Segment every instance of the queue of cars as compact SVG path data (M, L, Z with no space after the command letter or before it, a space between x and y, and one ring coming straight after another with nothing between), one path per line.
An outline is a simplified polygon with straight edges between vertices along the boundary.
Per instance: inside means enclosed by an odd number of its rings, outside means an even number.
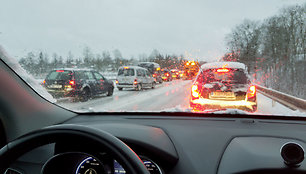
M90 98L96 95L105 94L110 97L113 93L115 87L112 81L107 79L102 75L98 72L90 69L62 68L53 70L48 74L42 84L47 90L54 98L68 97L72 97L80 100L81 101L86 101ZM172 81L173 78L178 79L180 75L178 70L174 69L170 71L166 69L161 69L159 64L152 62L141 62L136 66L123 66L119 68L115 82L119 92L125 88L132 89L139 91L145 88L150 88L154 89L157 83L163 83L163 81Z
M202 65L191 88L190 107L194 110L200 110L230 108L235 108L252 112L257 111L256 87L250 83L250 79L247 72L247 68L244 64L236 62L215 62ZM43 85L52 96L56 98L63 97L74 97L80 99L80 101L87 101L91 96L102 94L112 95L114 90L114 85L112 81L107 79L97 71L86 69L79 69L65 68L51 71L43 82ZM170 81L180 78L180 71L175 69L169 70L160 68L158 64L152 64L148 62L139 63L140 66L123 66L118 69L118 73L115 82L118 89L120 92L124 88L134 89L139 91L145 88L155 88L157 82L161 83L160 81ZM150 70L155 74L151 74Z

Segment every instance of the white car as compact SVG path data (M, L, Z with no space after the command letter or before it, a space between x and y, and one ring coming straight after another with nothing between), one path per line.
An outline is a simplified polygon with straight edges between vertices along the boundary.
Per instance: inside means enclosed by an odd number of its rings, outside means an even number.
M147 69L137 66L124 66L119 68L118 73L116 80L116 85L118 89L118 90L122 90L124 88L134 88L134 89L139 91L140 90L143 88L155 88L156 82L154 78L153 78L151 74Z

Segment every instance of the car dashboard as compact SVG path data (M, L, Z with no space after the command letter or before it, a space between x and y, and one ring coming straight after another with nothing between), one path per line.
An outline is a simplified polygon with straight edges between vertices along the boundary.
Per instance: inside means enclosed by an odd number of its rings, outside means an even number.
M298 119L284 120L274 116L261 117L239 118L217 116L213 117L175 116L150 115L146 114L133 116L129 115L93 115L79 115L61 124L72 124L83 125L108 132L121 140L136 152L152 174L179 173L297 173L306 173L306 162L304 161L305 137L306 127L304 121ZM45 173L52 173L52 168L59 168L68 171L64 173L86 173L85 169L90 172L95 173L91 170L112 174L125 173L124 168L114 159L110 153L101 149L90 148L90 143L75 139L59 142L41 147L29 152L20 158L13 164L11 168L25 173L38 173L42 170L49 171ZM286 152L288 158L295 160L301 156L303 157L297 164L290 164L285 159ZM284 153L283 147L289 143L296 145L299 148L290 148Z

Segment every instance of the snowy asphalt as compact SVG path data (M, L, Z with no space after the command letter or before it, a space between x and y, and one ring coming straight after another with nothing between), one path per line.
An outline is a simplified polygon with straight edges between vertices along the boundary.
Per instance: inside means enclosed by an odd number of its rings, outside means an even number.
M102 112L106 111L110 112L131 111L192 111L189 107L189 100L191 87L192 83L190 80L186 81L180 80L174 80L170 82L166 82L157 85L155 89L145 89L141 91L137 91L130 89L124 89L121 91L119 91L115 88L113 96L108 97L104 95L102 96L96 97L86 102L69 102L71 101L59 102L58 104L69 109L76 111L84 112L88 111L93 112ZM305 116L305 113L301 113L297 111L294 111L286 107L259 93L257 95L258 109L255 114L288 115L296 115Z

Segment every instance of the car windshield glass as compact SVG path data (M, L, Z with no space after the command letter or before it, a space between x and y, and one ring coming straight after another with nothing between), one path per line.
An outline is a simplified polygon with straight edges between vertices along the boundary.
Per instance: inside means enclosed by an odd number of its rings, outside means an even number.
M184 0L65 0L30 0L22 1L2 0L0 4L0 58L40 95L55 104L72 111L79 112L182 112L206 114L207 113L228 113L243 115L255 114L283 116L306 116L306 79L305 75L306 61L306 0L300 0Z

